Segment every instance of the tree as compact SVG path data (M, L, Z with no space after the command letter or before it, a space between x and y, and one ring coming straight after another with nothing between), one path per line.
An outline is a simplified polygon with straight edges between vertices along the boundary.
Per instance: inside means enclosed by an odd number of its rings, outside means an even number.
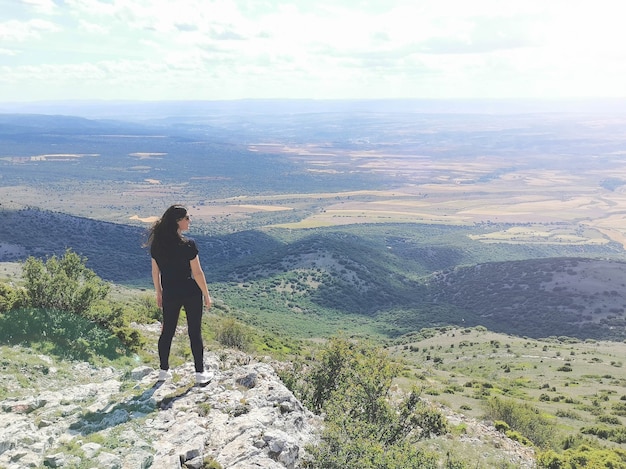
M60 259L53 255L44 262L31 256L25 262L23 268L23 276L30 306L38 308L62 310L80 315L84 315L95 302L104 299L110 290L110 286L85 266L86 259L68 249Z

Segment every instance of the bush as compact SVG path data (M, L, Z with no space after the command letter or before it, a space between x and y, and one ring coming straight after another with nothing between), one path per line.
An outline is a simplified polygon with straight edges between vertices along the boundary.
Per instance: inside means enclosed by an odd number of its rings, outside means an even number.
M614 403L612 406L612 413L615 415L619 416L626 417L626 403L618 402L619 403Z
M26 305L27 297L25 290L19 288L15 288L10 285L4 283L0 283L0 314L5 313L11 310L20 308Z
M299 388L302 400L318 413L325 413L325 425L319 445L309 450L312 458L308 467L316 469L351 468L367 469L404 468L439 468L437 456L426 454L414 445L415 441L448 432L449 428L444 416L437 410L420 399L419 392L415 389L396 405L391 405L389 397L392 380L400 373L400 367L389 359L380 349L333 337L308 369L298 368L304 372Z
M515 431L510 430L505 432L505 435L510 439L518 442L523 445L528 446L532 446L532 442L528 439L516 431Z
M621 423L620 419L618 417L610 415L602 415L597 418L598 422L610 424L615 425L620 425Z
M537 469L568 469L572 468L581 469L595 469L599 468L626 469L626 451L619 449L595 448L586 445L582 445L578 447L569 449L559 454L553 451L548 451L538 454L537 461Z
M494 422L495 429L502 433L505 433L510 430L510 427L506 422L498 420Z
M111 332L86 319L75 314L57 310L28 309L13 310L0 317L0 341L6 343L32 345L36 343L45 348L47 353L52 353L64 358L82 360L90 360L97 354L111 359L115 358L124 351L124 346L118 337Z
M96 352L111 357L121 351L120 344L137 351L143 344L143 340L138 331L129 327L128 319L132 315L123 304L105 301L111 287L85 266L86 259L68 249L62 258L53 256L44 261L30 257L24 262L23 271L27 295L27 302L33 311L40 311L36 315L47 317L52 323L51 327L58 341L62 341L61 334L66 334L66 340L73 341L69 349L76 351L82 347L82 355ZM76 334L84 341L80 341L72 339ZM48 331L43 330L43 337L49 337ZM82 321L67 315L81 317Z
M554 441L556 430L554 421L541 414L539 410L526 403L518 403L512 400L502 399L494 397L486 401L486 417L494 421L500 420L509 425L511 430L519 433L530 440L534 444L540 447L547 447L550 443Z
M224 346L238 349L244 351L248 349L250 343L249 334L245 325L232 318L226 318L221 323L217 329L216 338L219 343Z
M203 461L203 465L202 465L201 469L222 469L222 467L220 463L211 457L205 457Z
M53 256L44 261L30 256L23 265L23 275L28 296L29 305L36 308L55 309L82 315L97 301L105 298L109 292L110 286L99 278L94 272L85 266L86 259L68 249L62 258Z
M602 439L608 440L616 443L621 444L626 442L626 431L623 427L611 428L606 427L602 426L593 426L591 427L584 427L580 430L582 434L590 434Z

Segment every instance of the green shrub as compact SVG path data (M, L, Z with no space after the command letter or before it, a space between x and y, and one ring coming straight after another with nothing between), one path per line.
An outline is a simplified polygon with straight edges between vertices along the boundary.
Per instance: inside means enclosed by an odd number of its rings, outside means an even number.
M593 426L591 427L583 427L580 431L584 434L588 434L593 435L601 439L608 440L620 444L626 442L626 431L623 427L611 428L606 427L602 426Z
M610 415L602 415L597 418L598 422L610 424L615 425L620 425L621 423L620 419L618 417Z
M202 402L197 405L198 414L203 417L205 417L210 414L211 408L211 404L207 402Z
M136 351L144 345L144 339L137 330L130 327L129 320L136 314L126 305L121 303L108 301L99 301L83 314L86 318L94 322L111 331L123 343L131 350Z
M245 325L233 318L225 318L218 327L216 333L216 338L219 343L224 346L238 349L244 351L248 349L250 342L249 333Z
M223 468L221 464L217 461L211 457L205 457L203 461L202 469L221 469Z
M510 430L510 427L506 422L498 420L494 422L494 426L496 429L497 430L502 433L505 433Z
M579 420L582 418L577 413L569 410L560 410L560 409L555 412L556 417L568 418L574 420Z
M47 352L69 359L89 360L98 354L110 359L115 358L125 351L124 345L115 334L93 322L75 314L63 311L27 308L18 310L13 310L0 317L0 341L7 343L32 345L36 343L41 347L48 348Z
M626 403L622 402L617 402L619 403L614 403L612 406L612 413L618 416L626 417Z
M572 448L568 449L562 453L557 453L551 450L544 452L540 452L537 456L537 469L596 469L605 468L610 469L626 469L626 451L619 449L593 448L587 445L582 445L576 448Z
M532 446L532 442L528 439L516 431L515 431L510 430L505 432L505 435L510 439L518 442L523 445L528 446Z
M79 359L88 359L96 355L102 355L108 358L113 358L129 350L137 350L144 344L140 333L130 327L128 318L132 316L126 305L105 300L111 286L103 281L91 270L85 266L86 259L69 250L60 258L53 256L44 261L30 257L25 262L22 270L25 283L25 304L30 305L12 316L13 321L2 330L8 340L13 341L49 343L61 355Z
M19 308L24 307L27 301L27 296L24 289L12 287L11 285L4 283L0 283L0 314Z
M399 403L392 405L389 398L392 380L399 375L401 367L390 360L384 352L377 348L339 338L332 338L309 367L296 367L303 381L297 387L303 401L318 413L325 413L325 425L319 445L309 449L312 459L308 467L315 469L343 468L348 469L422 468L426 469L440 467L436 456L427 454L413 445L416 440L446 433L450 430L443 414L419 398L419 391L415 389ZM454 462L449 462L448 467L453 467Z
M99 278L94 272L85 266L86 259L68 249L62 258L53 256L44 261L30 256L23 265L23 275L28 296L29 305L36 308L60 310L82 315L97 301L105 298L109 292L110 286Z
M497 397L492 397L486 401L485 405L486 409L486 417L494 421L499 420L506 422L512 430L518 432L539 447L547 447L555 438L556 429L554 420L548 418L540 413L539 410L526 403L519 403L509 399L501 399Z

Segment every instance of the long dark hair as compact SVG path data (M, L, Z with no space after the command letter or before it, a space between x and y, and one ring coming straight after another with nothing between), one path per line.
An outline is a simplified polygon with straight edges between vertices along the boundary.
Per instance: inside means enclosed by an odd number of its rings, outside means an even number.
M185 242L185 238L179 233L178 226L178 221L187 216L187 210L184 206L176 204L169 207L164 213L161 218L153 224L148 233L148 238L146 244L150 249L153 256L161 256L166 257L174 245Z

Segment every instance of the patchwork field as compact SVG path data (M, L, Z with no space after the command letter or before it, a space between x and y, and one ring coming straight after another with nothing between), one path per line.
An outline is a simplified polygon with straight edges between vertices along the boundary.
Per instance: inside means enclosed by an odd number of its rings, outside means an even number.
M626 158L623 114L578 111L506 114L466 113L432 114L407 107L400 111L383 103L366 105L362 111L331 109L307 114L305 102L301 113L281 115L262 108L227 117L221 113L171 118L171 127L130 124L48 116L14 117L23 136L32 123L32 136L20 143L13 138L10 115L3 118L6 128L0 135L3 145L0 154L0 200L119 223L149 223L171 203L184 203L191 207L196 229L232 230L274 226L294 229L370 223L413 223L467 226L508 223L521 227L481 234L476 239L484 243L600 244L610 242L626 245Z

